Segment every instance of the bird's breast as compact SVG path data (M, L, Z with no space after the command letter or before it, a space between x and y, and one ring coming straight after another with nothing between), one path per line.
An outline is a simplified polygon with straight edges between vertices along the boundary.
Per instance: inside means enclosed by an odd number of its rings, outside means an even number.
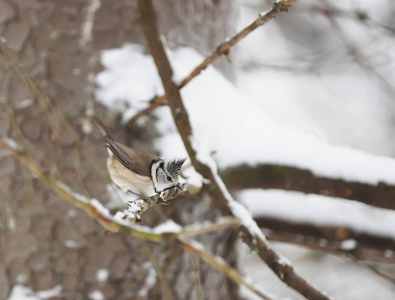
M154 196L156 193L154 189L152 180L150 177L137 174L126 168L117 160L110 156L107 161L107 165L111 178L124 192L131 191L142 196L147 197Z

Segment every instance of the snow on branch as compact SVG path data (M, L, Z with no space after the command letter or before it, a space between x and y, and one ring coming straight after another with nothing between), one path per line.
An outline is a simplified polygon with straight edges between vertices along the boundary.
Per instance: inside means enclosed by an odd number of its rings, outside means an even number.
M232 37L233 38L228 39L222 43L214 50L212 54L205 58L204 61L194 68L192 72L181 81L178 85L178 89L182 88L198 75L218 58L223 55L228 55L230 48L245 38L246 36L259 27L265 24L276 17L280 12L287 12L290 6L297 2L297 0L276 1L270 10L260 14L256 20ZM132 127L138 119L151 113L157 108L168 103L165 95L153 98L150 102L150 105L146 108L137 113L134 117L130 119L128 126Z
M224 215L229 215L238 218L242 224L240 228L240 233L244 241L249 245L255 245L259 255L275 273L281 280L304 296L309 299L330 299L313 287L296 273L292 266L280 255L273 250L270 246L259 228L245 208L234 201L222 181L217 174L215 166L211 160L205 161L199 160L197 150L192 146L193 136L192 129L188 114L183 103L178 85L173 82L173 72L159 34L156 15L153 6L152 1L144 0L139 0L138 5L140 13L140 20L142 28L148 44L149 49L153 57L165 91L167 100L171 109L174 121L194 167L205 179L209 180L208 192L219 211Z
M221 172L221 176L226 184L231 187L232 191L236 191L259 188L264 189L283 189L300 192L308 194L314 194L345 199L353 200L377 207L395 210L395 201L392 200L395 193L395 185L390 182L380 181L374 182L375 175L370 182L365 182L346 178L333 178L318 174L310 170L299 167L287 165L276 165L272 163L260 163L253 166L243 164L225 169ZM372 163L379 163L378 159L367 157L366 162L370 159ZM381 174L377 174L376 178L385 177ZM366 167L367 171L372 168ZM388 173L392 172L392 167Z

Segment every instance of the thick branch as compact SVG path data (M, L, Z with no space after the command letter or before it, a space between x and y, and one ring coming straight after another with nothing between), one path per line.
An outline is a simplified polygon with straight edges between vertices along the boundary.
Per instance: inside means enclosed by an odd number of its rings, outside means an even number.
M245 242L250 245L256 244L259 255L277 275L277 276L291 287L309 299L330 299L321 293L310 285L294 271L293 267L286 263L281 256L271 249L263 235L256 224L251 217L243 207L232 199L221 180L216 173L213 166L198 160L196 151L192 145L193 136L188 114L184 106L178 87L172 80L173 76L173 72L161 41L158 29L156 16L151 0L138 0L138 4L140 15L140 19L144 34L147 40L150 51L153 57L163 84L168 102L172 112L175 123L195 169L207 179L211 182L208 192L216 206L223 215L231 215L242 219L241 234ZM281 2L276 5L282 5Z
M221 176L226 184L234 191L252 188L279 189L297 191L309 194L316 194L353 200L361 202L373 206L390 209L395 209L395 203L393 196L395 193L395 186L388 185L384 183L373 185L356 182L351 182L339 179L326 178L315 175L310 171L287 166L266 164L253 167L243 165L225 170L221 172Z

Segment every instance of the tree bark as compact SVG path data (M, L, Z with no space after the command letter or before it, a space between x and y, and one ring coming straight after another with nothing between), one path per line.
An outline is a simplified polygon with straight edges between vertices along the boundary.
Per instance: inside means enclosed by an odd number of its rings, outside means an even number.
M221 273L171 244L157 245L145 244L121 234L106 233L101 226L49 190L13 158L1 152L0 157L0 190L4 196L0 202L0 299L6 299L14 286L19 282L35 291L50 289L58 285L63 289L57 299L88 299L92 292L99 291L105 299L166 299L170 295L177 299L197 299L201 293L205 299L237 299L237 287ZM0 33L18 56L19 61L78 133L78 137L73 136L55 115L48 113L47 107L38 105L30 88L2 64L0 70L1 98L12 110L23 135L36 151L36 157L73 189L104 201L108 198L105 178L87 159L81 148L105 171L106 152L98 135L91 137L82 130L85 115L93 98L93 83L89 76L100 71L99 54L102 49L119 47L126 42L145 43L138 21L138 12L134 1L102 1L94 17L93 38L88 46L81 47L81 31L90 1L60 1L0 0ZM207 1L203 2L189 1L157 1L161 14L161 25L170 47L192 45L207 53L232 33L233 2L224 1ZM217 215L207 198L178 199L168 207L156 207L145 214L142 220L148 225L157 224L169 218L183 224L215 219ZM223 257L232 265L236 264L235 236L230 231L224 230L199 238L209 251ZM18 139L5 114L0 113L0 135ZM144 293L142 289L155 265L165 275ZM133 137L133 142L148 148L147 142ZM231 67L222 64L224 73L232 77ZM124 140L128 133L119 130L117 136ZM108 278L101 282L99 274L108 274ZM97 108L102 114L105 109ZM147 247L153 254L148 255Z

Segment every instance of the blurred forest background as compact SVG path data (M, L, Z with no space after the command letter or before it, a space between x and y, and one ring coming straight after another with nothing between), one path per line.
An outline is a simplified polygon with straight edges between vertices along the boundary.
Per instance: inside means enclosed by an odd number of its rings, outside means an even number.
M20 70L2 53L0 60L0 136L11 138L28 147L30 156L73 190L90 198L96 198L114 212L121 207L109 198L113 191L105 168L106 152L98 132L93 130L89 118L93 112L101 117L119 140L140 150L154 151L152 142L159 134L154 125L158 116L147 116L144 121L129 125L121 111L104 105L95 99L97 88L96 75L104 70L101 60L102 51L121 47L126 43L147 44L140 26L136 0L55 1L51 0L0 0L0 36L16 56ZM228 58L221 57L213 63L217 69L275 119L289 127L308 132L327 144L348 146L375 155L393 157L395 153L394 135L395 89L394 57L395 5L390 1L346 1L338 2L302 0L268 24L258 29L230 51ZM124 234L108 232L91 217L53 192L19 161L5 150L0 150L0 299L254 299L221 272L171 243L156 244L142 241ZM382 300L395 297L393 264L395 260L395 234L384 234L382 228L365 230L358 225L376 221L374 207L388 213L388 227L395 223L394 205L395 184L391 182L365 183L351 177L323 176L305 168L273 162L252 166L241 162L238 166L220 170L220 175L233 195L247 189L278 189L337 198L333 206L345 212L341 202L363 202L371 216L352 227L334 222L324 224L277 214L254 213L254 204L250 204L254 217L269 239L283 243L275 245L288 256L307 281L339 299L373 299L368 290ZM158 16L159 28L169 49L187 46L194 48L205 56L272 6L270 1L246 0L235 1L155 0L154 5ZM245 246L241 246L235 230L225 229L196 238L210 251L222 257L232 266L245 272L265 289L282 298L296 299L300 297L274 276ZM175 198L169 206L155 206L143 215L144 225L155 226L171 218L181 226L214 219L220 216L204 189L198 195ZM37 95L25 81L24 69L48 98ZM388 173L395 170L390 163ZM287 243L307 248L291 247ZM316 214L310 206L309 214Z

